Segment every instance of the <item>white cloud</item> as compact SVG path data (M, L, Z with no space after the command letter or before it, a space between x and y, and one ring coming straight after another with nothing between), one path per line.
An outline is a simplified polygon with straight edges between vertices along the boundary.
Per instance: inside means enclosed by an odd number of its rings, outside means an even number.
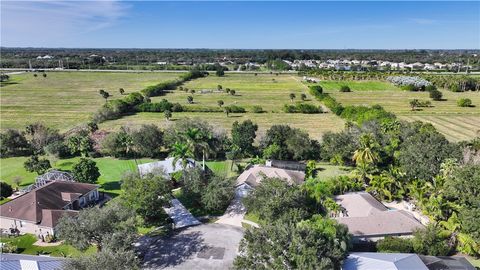
M45 44L51 44L52 38L58 41L54 43L63 44L62 40L74 40L78 38L83 34L106 28L113 25L126 15L129 6L124 3L116 1L43 1L1 1L1 37L3 46L29 46Z

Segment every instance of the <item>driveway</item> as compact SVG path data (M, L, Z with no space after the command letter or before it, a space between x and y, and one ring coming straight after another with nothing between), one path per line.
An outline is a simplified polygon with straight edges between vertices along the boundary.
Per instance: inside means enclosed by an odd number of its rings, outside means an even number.
M216 223L222 224L226 224L239 227L242 227L242 222L246 213L246 209L243 203L242 204L242 199L246 197L251 190L250 186L244 185L240 185L242 186L237 187L235 191L235 196L231 203L223 215L219 217Z
M174 225L174 228L177 229L185 227L197 225L201 224L181 203L178 199L173 199L172 198L171 203L172 206L168 208L164 208L165 211L170 217L173 221Z
M203 269L228 269L232 266L234 258L236 257L239 243L243 236L243 229L229 225L219 224L204 224L193 227L190 227L179 231L172 236L165 239L161 238L150 243L145 242L146 247L142 247L146 251L143 262L143 269L176 269L180 270Z

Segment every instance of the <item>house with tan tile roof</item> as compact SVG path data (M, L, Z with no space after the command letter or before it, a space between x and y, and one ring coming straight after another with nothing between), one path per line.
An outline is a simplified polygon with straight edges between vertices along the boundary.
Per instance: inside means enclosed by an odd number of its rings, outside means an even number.
M89 205L96 203L99 199L98 185L84 183L60 181L53 181L34 189L0 206L0 229L5 230L17 230L21 233L30 233L38 236L54 234L54 230L60 218L64 215L76 215L80 209Z
M341 206L342 210L340 214L335 218L338 222L347 226L353 237L353 242L368 241L376 241L387 236L394 236L407 237L412 236L415 230L425 228L414 216L407 212L402 210L393 210L389 209L367 192L353 192L334 197L335 201Z
M305 173L301 171L291 170L279 168L260 165L254 165L243 172L237 179L236 187L246 184L250 187L253 188L259 185L264 178L278 178L283 180L292 185L295 184L299 184L304 183Z

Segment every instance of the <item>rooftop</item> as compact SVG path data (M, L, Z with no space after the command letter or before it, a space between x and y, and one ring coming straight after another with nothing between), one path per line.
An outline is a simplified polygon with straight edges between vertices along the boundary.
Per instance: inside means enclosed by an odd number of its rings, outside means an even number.
M414 254L392 253L379 253L361 252L356 253L351 253L344 262L342 270L429 270L422 261L418 255Z
M258 186L264 177L271 178L277 178L282 179L286 181L290 184L300 184L304 182L305 174L304 172L284 169L259 165L254 165L254 166L244 171L237 179L237 186L241 185L245 183L253 187Z

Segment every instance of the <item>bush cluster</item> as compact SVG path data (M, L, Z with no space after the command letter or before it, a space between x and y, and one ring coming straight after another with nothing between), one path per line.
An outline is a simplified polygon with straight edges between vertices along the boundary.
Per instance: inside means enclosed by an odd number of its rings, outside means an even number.
M318 107L314 105L306 103L298 103L296 104L285 104L284 107L284 111L287 113L296 113L311 114L322 113L322 111L321 107Z
M164 98L161 102L155 103L150 103L150 102L137 105L135 109L140 112L164 112L168 110L168 111L175 112L180 112L184 111L184 108L178 103L171 103L165 99Z
M461 98L461 99L457 101L457 105L460 107L471 107L472 105L472 100L468 98Z

